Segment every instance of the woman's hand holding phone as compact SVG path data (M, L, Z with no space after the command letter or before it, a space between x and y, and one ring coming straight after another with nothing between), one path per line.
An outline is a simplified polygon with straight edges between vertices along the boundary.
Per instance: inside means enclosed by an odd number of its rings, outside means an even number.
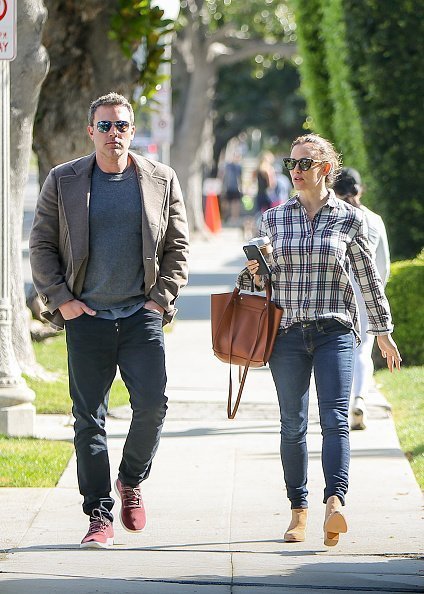
M259 262L256 260L248 260L247 263L247 267L249 271L252 276L256 275L259 268Z
M243 249L248 259L248 262L251 262L253 264L247 266L250 272L254 274L265 275L270 274L270 268L258 246L252 244L243 246ZM255 269L253 263L256 262L257 264L256 271Z

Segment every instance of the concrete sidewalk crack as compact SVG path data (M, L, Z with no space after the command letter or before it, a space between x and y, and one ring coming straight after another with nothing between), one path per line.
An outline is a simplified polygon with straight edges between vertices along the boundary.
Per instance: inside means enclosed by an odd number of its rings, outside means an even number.
M233 461L232 478L233 476L232 484L230 504L229 515L229 543L228 543L230 555L231 579L229 584L230 588L230 594L233 594L234 576L234 552L232 548L232 534L233 514L235 493L236 473L236 463L238 451L237 449L233 449Z

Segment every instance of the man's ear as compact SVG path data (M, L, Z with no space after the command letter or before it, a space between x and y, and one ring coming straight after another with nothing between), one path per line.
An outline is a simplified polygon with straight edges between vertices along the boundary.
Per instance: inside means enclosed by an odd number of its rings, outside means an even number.
M94 128L91 126L87 126L87 131L89 136L92 141L93 139Z

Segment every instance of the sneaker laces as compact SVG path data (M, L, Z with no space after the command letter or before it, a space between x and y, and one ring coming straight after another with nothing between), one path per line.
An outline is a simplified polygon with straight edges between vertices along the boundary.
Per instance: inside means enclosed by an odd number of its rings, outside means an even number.
M109 520L103 516L100 510L94 509L90 516L90 522L89 529L87 535L88 536L95 533L102 531L110 524Z
M122 505L127 508L137 508L142 507L142 502L141 491L139 486L133 487L126 485L122 485L121 490Z

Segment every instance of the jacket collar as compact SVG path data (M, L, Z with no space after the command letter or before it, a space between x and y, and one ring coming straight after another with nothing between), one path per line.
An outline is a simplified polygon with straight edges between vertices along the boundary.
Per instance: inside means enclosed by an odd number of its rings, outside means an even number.
M157 163L148 159L145 157L131 151L129 151L129 155L135 164L139 174L150 175L164 180L167 178L157 173ZM94 165L96 161L96 153L94 152L72 162L71 165L77 175L87 173L89 178L91 177Z

